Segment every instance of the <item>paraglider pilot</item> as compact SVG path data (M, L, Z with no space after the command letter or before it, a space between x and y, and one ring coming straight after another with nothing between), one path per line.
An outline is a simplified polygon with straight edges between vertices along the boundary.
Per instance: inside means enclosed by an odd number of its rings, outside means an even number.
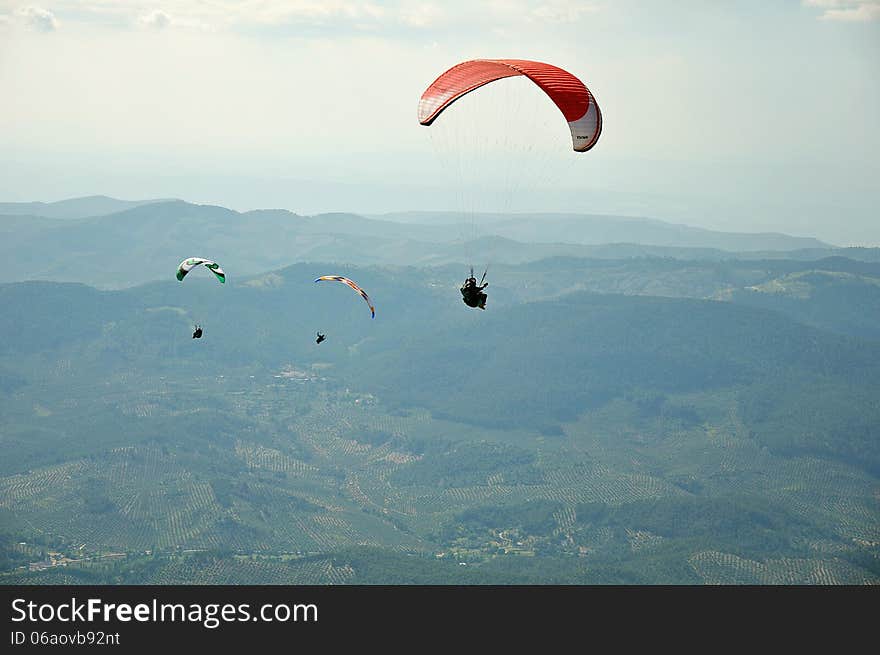
M317 333L316 344L320 344L321 342L325 340L325 335L324 335L319 332Z
M202 328L198 325L196 325L192 336L193 339L201 338L202 336Z
M482 291L488 286L488 282L478 285L476 279L473 275L473 270L471 270L471 276L465 281L460 290L462 295L463 302L468 306L474 308L479 308L485 310L485 304L488 296Z

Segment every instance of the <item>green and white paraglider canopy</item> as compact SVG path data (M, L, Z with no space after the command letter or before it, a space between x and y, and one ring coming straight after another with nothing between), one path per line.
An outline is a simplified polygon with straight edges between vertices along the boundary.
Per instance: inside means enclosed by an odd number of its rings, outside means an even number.
M179 265L176 276L179 281L182 281L187 274L195 267L199 265L203 265L211 271L221 283L225 283L226 279L224 271L221 268L215 261L199 257L191 257L182 261Z

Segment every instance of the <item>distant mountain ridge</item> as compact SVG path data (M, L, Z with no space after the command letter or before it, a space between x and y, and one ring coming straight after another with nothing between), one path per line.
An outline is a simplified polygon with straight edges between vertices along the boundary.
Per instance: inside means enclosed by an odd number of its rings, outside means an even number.
M712 248L737 252L759 250L769 251L833 247L827 243L811 237L798 237L780 233L742 233L717 231L644 217L597 214L526 213L509 214L483 213L475 215L453 212L412 211L363 216L349 213L336 213L315 215L330 218L357 217L362 220L409 226L400 230L407 232L414 230L423 235L451 225L471 222L476 216L476 236L495 235L530 243L563 243L589 245L624 243L647 245ZM121 200L101 195L50 202L14 202L0 203L0 215L28 215L60 219L88 218L108 215L147 205L171 202L183 202L176 199ZM297 215L284 209L262 209L241 213L256 216Z
M27 215L58 219L75 219L107 215L135 207L170 200L162 199L131 201L121 200L101 195L97 195L51 202L6 202L0 203L0 215Z
M330 262L336 265L411 265L416 266L502 264L513 265L555 257L622 259L654 257L699 261L778 259L817 260L836 255L871 262L880 261L880 249L846 249L830 247L818 240L784 235L745 235L709 231L640 218L546 214L480 217L481 229L464 243L460 214L412 213L370 218L347 212L304 216L280 208L241 212L218 206L193 204L181 200L121 201L100 196L53 203L8 203L0 206L0 282L39 280L81 282L103 288L121 288L165 278L183 257L194 255L214 257L236 278L263 273L298 262ZM3 208L19 212L29 207L42 215L2 215ZM73 217L86 209L105 210L123 209L86 217Z
M712 248L737 252L765 250L787 250L834 247L812 237L798 237L780 233L743 233L718 231L667 222L653 218L607 215L546 213L506 214L477 214L478 232L495 234L519 241L538 243L555 243L559 242L592 245L623 243L664 246ZM413 225L461 224L471 221L471 216L454 212L407 212L371 216L376 218Z

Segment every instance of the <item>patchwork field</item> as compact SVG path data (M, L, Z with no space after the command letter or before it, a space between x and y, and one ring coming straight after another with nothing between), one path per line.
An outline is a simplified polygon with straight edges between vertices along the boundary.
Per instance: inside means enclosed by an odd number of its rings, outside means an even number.
M736 394L691 394L676 400L704 409L710 419L693 425L674 419L634 420L634 407L621 400L581 416L554 436L523 430L493 430L433 417L425 410L389 411L376 396L265 375L244 374L220 379L138 380L75 392L52 403L45 394L31 425L82 442L78 458L8 473L0 479L0 508L9 566L3 577L7 582L60 583L109 579L141 582L341 584L360 580L351 547L465 562L489 575L505 558L542 557L576 581L591 581L586 569L614 567L651 581L669 582L669 559L686 568L685 581L713 584L877 584L880 529L877 518L879 486L875 477L854 467L815 458L778 456L754 441L740 419ZM87 423L101 426L120 414L132 421L124 433L90 443L82 431L84 406L92 407ZM784 515L786 536L771 535ZM34 459L56 460L50 453L34 453ZM672 523L649 519L668 512ZM24 393L17 406L31 402Z

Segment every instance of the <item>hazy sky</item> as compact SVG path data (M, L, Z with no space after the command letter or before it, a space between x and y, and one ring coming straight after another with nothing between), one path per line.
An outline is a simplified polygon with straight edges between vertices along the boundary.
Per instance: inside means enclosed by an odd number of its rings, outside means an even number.
M561 173L548 179L517 168L537 189L518 181L515 208L644 215L716 229L784 232L817 236L837 244L880 244L880 0L768 0L654 2L649 0L376 2L337 0L102 0L21 2L0 0L0 200L51 200L97 193L126 198L175 197L239 208L284 207L303 213L346 209L368 213L406 209L458 209L455 180L444 174L427 129L418 125L415 108L423 88L457 61L481 56L544 60L571 70L591 88L604 112L604 132L596 148L572 161L565 122L559 116ZM486 165L474 173L475 184L491 186L495 163L511 144L487 145ZM487 94L483 111L503 112L503 96ZM522 146L545 136L520 125Z

